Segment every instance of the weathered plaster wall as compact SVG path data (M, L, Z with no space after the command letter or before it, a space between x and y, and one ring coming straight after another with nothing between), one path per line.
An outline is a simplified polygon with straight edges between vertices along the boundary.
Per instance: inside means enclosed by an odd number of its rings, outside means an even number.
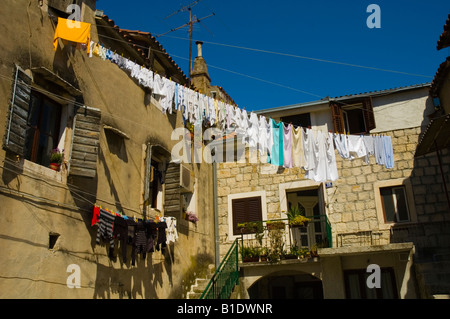
M107 245L95 245L96 226L91 227L91 215L94 202L113 210L118 210L129 216L142 217L143 145L149 142L158 143L170 151L177 141L169 139L173 129L182 126L180 114L164 115L154 103L145 103L145 93L126 73L113 64L96 57L90 58L83 52L59 45L55 53L52 45L54 30L44 6L39 8L37 1L9 1L2 11L0 42L6 44L0 55L0 119L0 133L4 135L15 62L29 72L30 67L43 66L78 84L83 94L78 102L101 109L102 114L97 174L96 178L69 177L66 182L66 172L55 173L47 168L17 159L13 154L0 149L0 173L2 177L0 197L2 222L0 226L0 270L0 297L5 298L158 298L181 297L193 273L214 260L214 218L213 214L211 165L193 166L197 184L197 196L196 211L199 221L196 226L178 217L179 240L168 247L168 252L163 256L160 251L147 255L146 261L139 257L135 267L122 263L120 245L115 251L117 258L112 261L107 257ZM81 289L67 288L66 281L70 274L66 271L69 264L79 264L81 272ZM128 135L131 139L109 138L103 128L104 124L117 128ZM84 8L83 21L94 23L94 6ZM49 250L49 233L58 233L59 237L54 248ZM66 145L70 145L71 129L67 128Z

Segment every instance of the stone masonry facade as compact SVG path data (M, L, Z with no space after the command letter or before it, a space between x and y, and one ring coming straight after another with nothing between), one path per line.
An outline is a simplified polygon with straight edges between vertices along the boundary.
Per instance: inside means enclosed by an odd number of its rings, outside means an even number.
M414 155L422 128L418 127L386 132L382 133L392 137L395 165L393 169L388 169L375 163L375 158L370 155L370 161L367 165L363 159L343 160L335 150L339 177L330 188L325 188L324 201L325 210L332 228L333 246L345 237L346 245L361 245L361 238L356 238L358 233L371 232L372 244L387 244L392 242L392 229L398 226L391 223L385 223L381 214L380 199L376 197L380 187L388 186L405 185L411 222L422 223L449 221L447 200L445 194L437 154L433 153L415 159ZM261 204L266 205L267 219L282 219L280 204L280 184L304 180L304 170L299 168L274 168L269 164L262 163L258 160L250 164L247 149L245 162L222 163L217 166L219 226L221 248L221 257L225 254L230 244L228 218L229 211L228 196L253 192L264 192L266 201ZM447 149L441 151L442 168L447 184L450 184L450 153ZM441 235L440 242L434 245L450 245L450 235Z

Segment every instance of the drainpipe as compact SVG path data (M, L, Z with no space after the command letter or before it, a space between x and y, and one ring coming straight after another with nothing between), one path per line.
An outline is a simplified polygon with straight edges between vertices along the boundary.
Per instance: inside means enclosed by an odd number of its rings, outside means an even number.
M217 193L217 174L216 163L214 160L212 164L213 174L213 188L214 220L215 242L215 263L216 269L218 268L220 263L219 236L219 219L218 214Z

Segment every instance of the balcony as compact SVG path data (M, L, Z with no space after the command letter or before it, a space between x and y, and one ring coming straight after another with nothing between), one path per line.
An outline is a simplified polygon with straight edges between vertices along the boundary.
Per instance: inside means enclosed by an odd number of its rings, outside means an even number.
M303 224L299 225L292 225L288 219L267 220L263 221L238 224L241 233L239 241L239 249L241 262L245 263L250 262L260 262L275 263L290 259L295 259L303 261L307 261L312 258L318 257L317 252L317 248L332 248L332 243L331 226L326 215L317 215L313 216L309 216L307 221Z

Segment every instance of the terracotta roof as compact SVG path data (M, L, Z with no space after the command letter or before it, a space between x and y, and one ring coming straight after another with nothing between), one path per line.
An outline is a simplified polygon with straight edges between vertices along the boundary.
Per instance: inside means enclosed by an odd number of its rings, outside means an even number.
M154 54L159 57L159 62L164 64L164 67L170 70L171 72L176 73L182 77L184 81L188 82L188 78L181 69L151 33L135 30L131 30L119 28L115 23L114 20L110 19L107 15L103 15L102 20L104 21L124 39L144 60L149 61L148 54L148 48L153 49Z
M445 24L443 28L444 28L444 30L442 34L441 33L440 38L437 43L437 50L448 47L450 46L450 14L449 14Z
M440 66L437 71L433 80L431 83L430 91L433 96L437 96L439 90L448 73L449 71L450 73L450 55L444 62L440 64Z

